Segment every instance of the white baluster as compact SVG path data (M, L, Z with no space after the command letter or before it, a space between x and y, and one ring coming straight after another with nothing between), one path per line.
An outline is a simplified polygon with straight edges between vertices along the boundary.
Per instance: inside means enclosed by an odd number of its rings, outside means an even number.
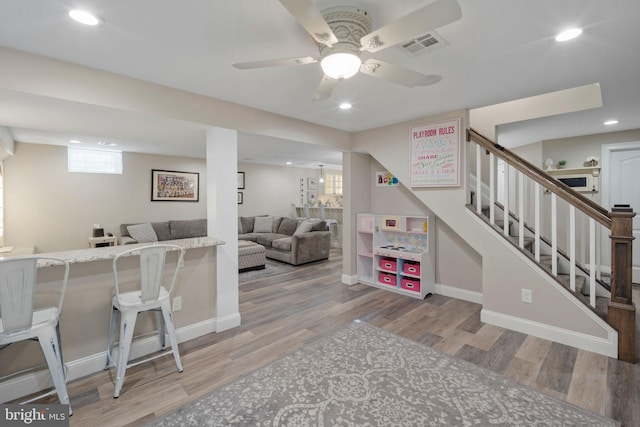
M509 236L509 209L510 203L509 198L510 192L509 177L509 166L507 162L503 162L504 166L503 181L503 232L505 236Z
M478 214L481 214L482 208L482 169L481 165L482 155L482 150L480 146L476 144L476 210Z
M557 196L554 192L551 195L551 219L552 223L551 225L552 243L551 252L552 270L552 274L556 277L558 272L557 269L558 265L557 264Z
M519 206L518 210L519 210L518 214L519 220L519 247L524 250L524 219L525 215L524 208L524 175L520 171L518 174L519 183L518 181L518 196Z
M590 305L595 308L596 302L596 294L595 290L596 278L596 242L595 221L592 217L589 220L589 262L590 266L589 268L590 274L589 279L590 301Z
M575 230L575 206L571 204L569 211L569 255L570 265L569 269L570 279L570 289L575 292L576 288L576 272L575 239L576 235Z
M541 225L540 221L541 213L540 199L541 191L541 186L536 181L534 184L535 199L534 200L534 226L535 230L534 243L534 253L536 262L540 263L540 247Z
M490 193L489 208L490 213L489 218L491 224L494 225L495 223L495 157L493 153L490 153L489 158L489 166L490 176L489 189Z

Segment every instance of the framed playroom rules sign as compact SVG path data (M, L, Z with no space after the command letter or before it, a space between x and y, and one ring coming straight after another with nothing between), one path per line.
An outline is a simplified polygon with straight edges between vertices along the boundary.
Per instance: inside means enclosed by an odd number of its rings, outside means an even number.
M451 187L460 185L460 119L445 121L422 125L411 128L410 187Z

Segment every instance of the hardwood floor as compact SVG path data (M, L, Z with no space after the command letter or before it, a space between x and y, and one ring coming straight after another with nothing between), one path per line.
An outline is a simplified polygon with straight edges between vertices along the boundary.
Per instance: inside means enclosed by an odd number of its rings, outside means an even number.
M71 382L68 386L74 411L71 426L132 426L144 424L220 387L358 319L479 365L540 391L602 415L621 421L624 426L640 426L640 364L630 364L480 322L481 305L432 294L422 301L363 285L347 286L340 283L342 264L340 250L333 250L331 260L299 267L291 272L243 283L240 287L241 326L221 333L207 335L180 345L184 373L178 373L170 356L131 368L127 372L120 398L113 399L114 370Z

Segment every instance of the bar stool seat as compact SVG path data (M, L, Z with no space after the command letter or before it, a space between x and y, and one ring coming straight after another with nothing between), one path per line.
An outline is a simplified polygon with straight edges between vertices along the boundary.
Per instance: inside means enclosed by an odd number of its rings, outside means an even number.
M113 261L113 266L115 289L115 294L112 299L112 307L106 365L104 369L108 369L114 364L116 368L116 376L114 392L114 398L119 397L127 368L173 353L178 372L182 372L183 368L181 363L171 309L170 297L176 282L179 270L183 263L185 249L180 246L171 244L155 244L127 250L117 255ZM171 351L164 352L133 363L129 363L129 353L131 348L137 315L147 311L155 311L161 350L165 349L165 330L171 346ZM118 270L118 263L122 257L139 254L140 260L139 277L137 284L141 289L128 292L121 292ZM169 288L163 287L165 261L167 250L179 250L179 255ZM119 350L117 364L112 356L118 322L120 322Z
M4 346L21 341L35 339L39 342L49 369L60 403L69 405L69 415L72 411L66 386L67 375L62 354L59 318L63 302L69 274L69 263L65 260L57 258L32 256L32 257L11 258L0 261L0 346ZM36 291L38 261L45 260L56 265L64 265L64 271L59 293L58 305L53 307L44 307L34 310L34 303ZM44 396L40 395L24 403L30 402Z

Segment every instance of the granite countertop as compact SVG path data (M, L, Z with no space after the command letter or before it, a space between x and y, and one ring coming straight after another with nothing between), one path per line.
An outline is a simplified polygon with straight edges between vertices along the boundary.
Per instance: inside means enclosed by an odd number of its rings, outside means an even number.
M65 251L36 254L36 256L58 258L66 260L71 264L104 260L110 260L122 252L133 249L150 245L145 243L127 245L80 249ZM225 242L216 238L210 237L198 237L196 238L191 238L172 240L157 242L157 244L172 244L184 247L186 249L210 247L226 244ZM38 262L38 267L46 267L59 264L52 260L42 260Z

